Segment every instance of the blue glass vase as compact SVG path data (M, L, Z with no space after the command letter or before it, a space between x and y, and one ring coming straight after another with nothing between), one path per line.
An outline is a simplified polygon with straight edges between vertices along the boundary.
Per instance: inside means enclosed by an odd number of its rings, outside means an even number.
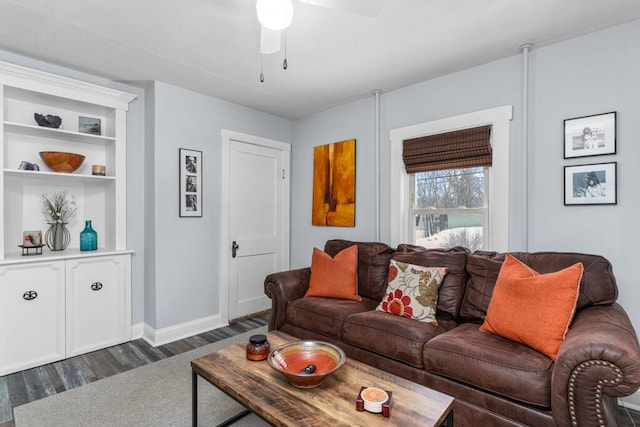
M84 230L80 234L80 251L88 251L97 250L97 233L92 227L92 220L85 220L85 226Z

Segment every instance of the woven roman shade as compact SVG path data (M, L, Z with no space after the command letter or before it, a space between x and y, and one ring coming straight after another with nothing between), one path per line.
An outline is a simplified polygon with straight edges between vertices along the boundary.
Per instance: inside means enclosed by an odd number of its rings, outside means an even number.
M492 166L492 149L490 140L491 132L491 125L444 133L409 139L403 141L403 159L407 173L413 173L447 169L487 166Z

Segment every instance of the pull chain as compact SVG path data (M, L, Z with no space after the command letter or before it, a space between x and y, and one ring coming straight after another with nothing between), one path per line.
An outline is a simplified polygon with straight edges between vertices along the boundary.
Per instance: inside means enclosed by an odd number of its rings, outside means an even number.
M284 52L283 69L285 69L286 70L288 66L287 57L287 32L285 28L284 33Z
M287 59L287 27L285 27L283 31L284 33L284 52L283 69L286 70L288 66ZM284 16L283 16L284 22L288 21L286 19L286 6L283 10Z
M263 66L263 62L264 54L261 53L260 57L261 61L261 67L260 78L260 82L264 82Z

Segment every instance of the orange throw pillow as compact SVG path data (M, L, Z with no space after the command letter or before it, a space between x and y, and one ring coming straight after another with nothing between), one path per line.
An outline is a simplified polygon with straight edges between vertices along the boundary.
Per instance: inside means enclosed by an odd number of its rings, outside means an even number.
M318 296L362 301L362 298L358 295L357 282L358 249L357 245L353 245L337 253L334 258L317 248L314 248L312 259L311 274L308 291L306 292L305 297L312 296Z
M579 287L584 268L581 262L560 271L546 274L540 274L512 256L507 254L498 276L484 322L480 329L526 345L546 355L555 361L559 348L563 341L574 314L579 292Z

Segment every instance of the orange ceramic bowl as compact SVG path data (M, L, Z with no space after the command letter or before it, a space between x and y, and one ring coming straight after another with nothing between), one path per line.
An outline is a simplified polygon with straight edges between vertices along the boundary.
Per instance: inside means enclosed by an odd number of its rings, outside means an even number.
M336 346L328 343L317 341L298 341L283 345L271 351L268 361L272 368L279 372L293 385L300 388L312 388L318 386L329 376L343 366L346 361L346 356L343 350ZM315 365L315 370L311 373L303 373L302 371L310 365Z
M74 153L51 151L44 151L39 153L41 157L49 168L56 172L71 173L78 169L82 164L85 158L84 155Z

